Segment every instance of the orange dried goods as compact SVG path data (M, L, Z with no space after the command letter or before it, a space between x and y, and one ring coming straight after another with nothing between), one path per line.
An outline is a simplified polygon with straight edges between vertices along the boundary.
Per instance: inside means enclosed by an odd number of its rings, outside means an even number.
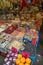
M19 59L15 59L17 60L15 61L17 65L20 64L20 60Z
M26 63L31 63L31 59L27 58L26 59Z
M18 64L21 65L25 65L22 63Z
M23 56L21 59L21 63L25 63L25 58Z
M18 57L16 58L21 59L22 58L22 54L18 54Z
M25 63L25 65L29 65L31 64Z

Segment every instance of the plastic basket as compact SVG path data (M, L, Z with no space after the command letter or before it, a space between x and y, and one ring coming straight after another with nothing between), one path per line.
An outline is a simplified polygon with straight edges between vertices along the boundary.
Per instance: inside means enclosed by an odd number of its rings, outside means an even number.
M36 48L38 46L40 38L40 32L38 30L38 38L36 42ZM33 41L27 38L26 37L26 33L23 38L23 40L27 41L31 43Z

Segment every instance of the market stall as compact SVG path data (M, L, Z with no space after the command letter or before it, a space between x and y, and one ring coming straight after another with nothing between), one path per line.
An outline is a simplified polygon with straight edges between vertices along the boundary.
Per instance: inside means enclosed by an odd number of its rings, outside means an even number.
M0 14L0 54L7 56L6 57L4 61L4 64L2 65L24 65L22 64L28 65L32 65L35 60L36 56L36 49L39 43L40 37L40 27L42 23L43 13L40 9L39 11L39 8L37 4L38 4L39 0L35 1L36 0L32 1L34 3L30 3L32 2L30 1L23 0L19 1L18 0L14 1L8 0L9 1L5 2L7 0L4 1L0 1L1 5L0 3L0 9L1 9L2 14ZM34 4L36 5L34 6L33 4ZM2 11L6 11L4 12L2 12ZM1 8L2 6L2 10Z
M34 62L36 57L36 48L39 42L39 32L36 30L35 29L32 29L31 28L29 29L29 27L27 26L26 25L22 26L23 24L21 24L21 22L15 22L14 20L7 20L5 23L4 21L0 21L0 22L3 22L3 23L0 23L0 28L1 30L0 30L0 52L4 53L4 54L9 54L9 53L11 50L12 54L14 53L15 54L17 53L17 55L20 54L22 55L23 52L23 56L25 58L31 59L30 61L32 61L30 64ZM26 55L25 55L25 52L26 52ZM9 60L7 62L9 62ZM6 62L5 62L6 65ZM10 22L12 22L10 23ZM25 57L25 56L27 56ZM26 62L26 61L25 62Z

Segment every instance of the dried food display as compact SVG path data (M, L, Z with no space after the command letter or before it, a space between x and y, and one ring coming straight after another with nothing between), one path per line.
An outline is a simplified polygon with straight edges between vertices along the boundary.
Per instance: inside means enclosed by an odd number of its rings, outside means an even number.
M34 1L28 0L1 0L3 1L0 0L0 52L1 52L6 54L7 52L7 55L4 61L4 64L2 65L33 65L31 64L35 61L36 55L36 49L38 45L40 37L40 32L39 32L41 24L42 24L43 13L41 9L41 4L39 0L32 0Z

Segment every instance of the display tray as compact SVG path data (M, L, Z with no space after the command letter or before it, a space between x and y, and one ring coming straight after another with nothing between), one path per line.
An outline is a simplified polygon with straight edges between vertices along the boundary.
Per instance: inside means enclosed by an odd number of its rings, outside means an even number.
M12 52L10 52L7 54L5 59L4 60L4 64L2 65L6 64L10 64L8 65L14 64L12 65L16 64L14 65L19 64L25 64L25 63L30 65L34 65L33 64L32 60L28 57L24 58L26 57L23 57L23 55L24 53L29 54L26 52L21 53L23 54L17 54L11 51ZM18 63L19 61L21 63ZM26 56L26 55L25 54L25 56ZM18 59L18 62L17 61Z

